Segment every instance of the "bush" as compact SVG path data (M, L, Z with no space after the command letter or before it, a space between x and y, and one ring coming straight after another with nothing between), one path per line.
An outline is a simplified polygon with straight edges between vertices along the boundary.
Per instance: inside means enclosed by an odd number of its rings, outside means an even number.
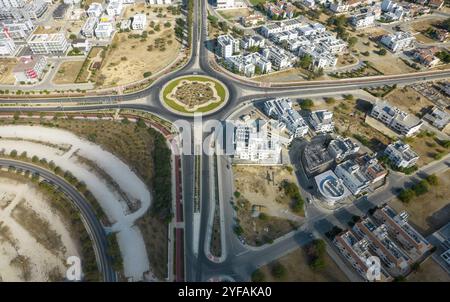
M422 180L412 188L417 196L423 195L429 191L429 185L427 181L426 180Z
M146 72L144 72L143 75L144 78L150 77L152 74L152 72L148 71Z
M398 197L402 202L407 203L412 199L415 197L415 191L414 191L411 189L404 189L399 193Z
M274 278L275 277L277 279L281 279L285 277L287 273L287 271L285 267L281 263L277 262L272 266L271 272Z
M264 282L265 280L265 274L259 269L258 269L254 271L251 276L251 281L254 282Z
M241 195L241 193L237 191L234 192L234 197L237 198L239 198Z
M260 213L258 217L259 219L263 221L267 221L269 217L268 216L268 215L264 213Z
M438 185L438 178L435 174L431 174L433 175L430 175L426 177L426 181L431 185L433 186Z
M314 106L314 102L310 99L304 99L300 104L302 110L307 110Z

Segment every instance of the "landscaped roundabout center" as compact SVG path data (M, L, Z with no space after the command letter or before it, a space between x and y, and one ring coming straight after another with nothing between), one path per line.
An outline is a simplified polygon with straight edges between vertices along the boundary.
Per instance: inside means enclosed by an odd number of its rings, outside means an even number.
M186 115L190 115L197 112L202 113L211 113L217 111L225 105L228 99L228 91L224 84L213 78L206 76L196 76L184 76L176 78L169 82L162 88L160 97L164 106L173 112Z

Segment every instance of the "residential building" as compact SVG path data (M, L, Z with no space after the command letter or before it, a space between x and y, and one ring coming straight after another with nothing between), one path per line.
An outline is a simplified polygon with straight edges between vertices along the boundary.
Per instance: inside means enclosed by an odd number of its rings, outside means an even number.
M82 1L80 0L63 0L63 3L69 5L73 5L78 4Z
M109 16L120 16L122 12L123 8L123 5L121 0L115 0L109 2L106 8L106 11Z
M351 25L357 29L365 28L373 26L376 19L375 13L371 12L365 12L367 13L362 13L351 16L349 21Z
M381 181L384 180L387 175L387 171L377 159L375 155L369 155L366 153L362 154L355 158L356 163L360 166L360 170L364 173L366 177L370 180L371 184L376 184Z
M264 23L265 21L265 19L263 15L259 14L250 14L252 15L241 17L240 20L241 24L246 27L250 27L259 25Z
M389 12L394 10L398 5L397 3L392 0L383 0L381 6L381 10L384 12Z
M330 153L327 148L329 144L329 139L316 139L308 143L301 154L301 158L306 174L310 176L319 174L324 172L328 170L333 166L335 159Z
M48 3L47 3L42 0L18 1L10 1L6 0L0 2L0 20L7 20L11 19L23 21L22 20L36 19L42 16L46 11L48 7Z
M175 1L171 0L146 0L146 3L153 5L170 5Z
M352 155L356 154L360 150L360 146L352 141L350 138L346 138L339 136L338 136L330 142L327 148L327 150L334 159L339 162Z
M94 17L98 18L102 15L103 9L102 4L100 3L92 2L86 12L89 17Z
M243 1L241 0L216 0L216 8L221 9L234 8L245 7L245 5Z
M434 55L439 51L439 47L427 47L425 48L418 48L413 51L413 58L421 64L427 67L433 67L439 63L441 61Z
M422 122L416 117L406 113L402 111L396 107L391 105L386 101L377 101L373 106L371 111L370 116L379 120L385 124L389 127L402 135L407 136L411 136L418 132L422 124Z
M333 113L327 110L315 110L317 111L313 111L309 114L308 121L311 126L312 129L317 133L323 133L332 132L334 129L334 123L332 119L333 115Z
M15 43L14 42L14 41L7 32L3 31L4 32L0 32L0 56L11 56L15 53L17 48Z
M291 136L295 138L298 137L302 137L308 133L308 127L306 123L299 113L292 108L292 101L287 98L278 98L264 102L264 110L267 115L273 118L277 119L281 126L286 128Z
M52 13L52 17L57 20L59 19L63 19L66 14L67 10L69 7L69 5L64 3L60 3Z
M359 165L356 161L350 159L336 166L334 172L339 178L343 180L344 185L350 190L353 195L357 195L367 190L371 182Z
M279 130L278 130L275 121L270 121L257 120L253 121L243 122L240 121L236 122L235 127L234 138L235 150L234 159L240 161L246 161L264 164L276 164L280 163L281 155L281 146L278 137Z
M87 38L92 38L94 35L94 31L98 23L98 18L94 16L90 16L92 17L88 17L81 30L80 33Z
M247 35L243 37L240 42L240 47L245 50L246 50L253 47L263 48L265 45L265 39L262 37L258 35Z
M405 50L413 47L415 43L415 39L414 37L411 33L407 32L402 32L400 31L393 34L384 35L381 39L380 42L393 52L396 52Z
M265 2L263 5L264 9L269 16L274 19L294 18L295 14L295 6L288 2L283 0L278 0L275 2Z
M65 53L69 47L69 44L63 33L54 33L52 34L32 34L28 40L27 43L31 50L34 54L61 55Z
M25 20L21 21L13 20L7 20L0 22L0 32L7 32L10 37L11 38L15 41L26 41L26 40L35 28L31 20Z
M315 8L315 0L302 0L301 3L306 7L311 9Z
M136 14L133 18L132 22L132 26L131 24L133 30L143 30L146 28L147 24L147 18L145 14Z
M101 22L97 24L97 25L94 32L96 37L99 39L106 39L104 40L111 38L112 34L113 34L114 30L113 24L110 22Z
M334 1L331 3L330 4L329 8L332 12L337 13L343 13L348 11L349 9L349 5L346 3L348 2L340 1Z
M431 8L439 10L440 9L443 7L445 1L443 0L429 0L428 4Z
M408 168L414 166L417 162L419 158L416 152L414 152L408 144L406 144L399 140L387 146L383 154L386 155L390 161L391 164L398 168Z
M231 69L236 72L241 73L248 77L253 77L256 73L261 74L265 74L270 72L272 67L272 63L258 53L251 53L246 55L236 55L228 57L225 61L225 64Z
M430 112L426 113L424 117L422 118L425 120L435 127L439 129L444 129L450 121L450 114L444 109L439 108L437 107L433 107L433 108Z
M222 35L217 38L217 41L216 52L218 56L226 59L227 58L239 52L239 41L230 35Z
M77 49L84 53L85 54L89 53L89 52L91 48L91 43L86 39L76 39L72 41L72 47L73 49Z
M359 237L368 241L370 249L375 252L382 262L382 263L387 265L388 268L395 269L400 273L406 273L411 263L410 259L392 239L389 235L387 226L384 223L378 226L371 218L365 217L360 221L356 222L352 229L353 232Z
M432 245L416 230L408 223L408 218L409 216L407 212L403 211L397 214L390 206L386 205L374 212L374 216L377 220L386 225L389 233L393 236L401 243L403 248L407 251L409 256L416 260L431 249Z
M344 185L343 180L336 176L336 174L332 172L334 171L328 170L314 177L315 185L322 199L330 206L334 206L336 202L340 201L346 198L351 195L350 190L349 192L348 188Z
M272 67L277 70L281 70L292 67L296 59L293 55L278 47L273 45L267 47L262 50L262 56L271 61L272 63Z
M13 74L17 82L35 82L39 80L42 76L44 72L45 68L47 64L47 60L45 56L39 55L35 56L25 56L19 58L19 63L15 66L13 70Z

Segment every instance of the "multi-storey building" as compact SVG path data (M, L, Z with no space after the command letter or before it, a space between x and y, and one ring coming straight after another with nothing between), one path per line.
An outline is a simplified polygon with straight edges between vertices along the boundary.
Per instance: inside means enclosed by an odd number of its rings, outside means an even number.
M332 119L333 115L333 113L327 110L315 110L317 111L313 111L309 114L308 121L311 126L312 129L317 133L323 133L332 132L334 129L334 123Z
M226 59L227 58L233 55L238 52L239 52L239 41L230 35L222 35L217 38L217 41L216 52L218 56Z
M293 55L282 49L276 46L272 45L268 47L267 47L262 50L262 56L271 61L272 63L273 68L277 70L281 70L292 67L296 59Z
M96 26L98 22L98 18L94 16L90 16L92 17L88 17L86 21L81 30L81 34L87 38L92 38L94 35L94 31Z
M302 137L308 133L308 127L306 123L299 113L292 108L292 100L285 98L278 98L272 100L266 101L264 105L264 110L267 115L276 119L277 119L281 126L286 127L286 128L292 137Z
M386 101L377 101L373 106L371 111L370 116L379 120L385 124L389 127L402 135L407 136L411 136L420 130L422 123L420 120L413 116L402 111L396 107L391 105Z
M384 153L395 167L402 168L408 168L414 166L417 162L419 158L416 152L414 152L408 144L406 144L399 140L393 143L388 145L385 150Z
M35 54L45 54L49 55L52 54L56 54L60 55L65 53L69 46L69 44L63 33L54 33L52 34L32 34L28 40L27 43L31 50Z
M402 32L400 31L393 34L385 35L381 38L380 42L393 52L396 52L405 50L413 47L415 43L415 39L413 35L411 33L407 32Z
M356 163L359 165L361 170L370 181L372 185L373 184L377 183L385 178L387 174L387 170L380 164L375 155L369 155L366 153L355 158Z
M20 1L11 0L13 1L6 0L0 2L0 20L6 20L10 19L21 20L36 19L40 17L44 14L48 7L48 3L41 0Z
M444 109L442 109L437 107L433 107L431 111L425 114L426 115L422 118L425 120L429 122L430 124L439 129L444 129L450 121L450 114Z
M7 20L0 22L0 31L3 32L7 33L13 40L18 41L25 41L29 36L34 29L35 27L32 22L31 20L25 20L21 21L13 20Z
M272 121L255 120L250 122L237 122L234 134L235 153L234 156L235 160L251 161L252 162L264 164L277 164L280 162L281 152L281 147L276 123Z
M171 5L173 2L173 0L146 0L146 3L153 5Z
M94 32L95 32L95 36L99 39L105 39L105 40L110 38L114 31L114 28L112 23L110 22L101 22L97 24L97 25Z
M42 76L44 72L47 62L46 57L41 55L35 56L27 56L19 58L19 63L15 66L13 70L13 74L17 82L35 82L39 80Z
M89 17L94 17L99 18L101 15L103 11L103 7L101 3L98 3L94 2L93 4L92 2L86 12Z
M120 16L122 12L123 8L123 5L121 0L114 0L109 2L106 8L106 11L109 16Z
M338 135L335 139L331 140L331 141L328 146L327 149L331 156L337 161L341 161L350 156L355 154L359 151L360 147L359 145L353 142L350 138L346 138L339 136Z
M147 18L145 14L136 14L133 18L132 22L132 26L131 24L133 30L143 30L146 28L147 24Z
M247 35L243 37L240 42L240 46L241 48L246 50L253 47L257 47L261 48L264 47L265 43L265 39L260 36L256 35Z
M386 205L381 208L376 210L374 213L375 218L386 225L389 233L397 240L401 243L402 247L407 251L409 256L414 260L418 259L432 248L432 245L416 230L408 223L408 212L403 211L397 214L390 206Z
M369 186L371 182L359 165L356 161L350 159L340 164L335 168L334 173L341 179L342 179L346 187L351 191L353 195L357 195L365 191Z
M0 32L0 56L9 56L13 55L16 51L17 48L13 40L8 33L9 32Z

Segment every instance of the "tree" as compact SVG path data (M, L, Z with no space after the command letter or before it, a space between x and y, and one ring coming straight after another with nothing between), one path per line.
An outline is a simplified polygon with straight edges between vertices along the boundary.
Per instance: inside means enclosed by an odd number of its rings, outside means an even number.
M308 110L312 107L314 106L314 102L310 99L306 99L302 100L302 101L300 105L302 110Z
M241 195L241 193L237 191L234 192L234 197L237 198L239 198Z
M312 56L307 54L308 55L305 55L301 58L300 59L297 64L298 66L304 69L308 69L311 65L313 61L313 60Z
M429 188L429 185L427 181L426 180L422 180L412 188L417 196L422 195L428 192Z
M17 156L17 149L16 151L15 149L11 151L10 154L11 157L14 158Z
M271 271L272 275L277 279L281 279L285 277L287 273L287 271L285 267L281 263L277 262L274 264L273 265Z
M251 278L252 282L264 282L265 280L265 275L259 268L252 273Z
M77 35L75 34L70 34L69 39L71 40L75 40L77 37Z
M152 74L152 72L148 71L146 72L144 72L143 75L144 78L150 77Z
M438 182L438 178L435 174L431 174L433 175L430 175L426 177L426 181L431 185L433 186L437 185L439 181Z
M404 189L399 193L398 197L402 202L407 203L412 200L415 196L415 191L414 191L411 189Z
M387 53L386 49L383 48L379 50L378 53L379 55L383 56L387 54Z
M358 39L355 37L350 37L347 42L348 42L349 47L351 48L357 43Z

